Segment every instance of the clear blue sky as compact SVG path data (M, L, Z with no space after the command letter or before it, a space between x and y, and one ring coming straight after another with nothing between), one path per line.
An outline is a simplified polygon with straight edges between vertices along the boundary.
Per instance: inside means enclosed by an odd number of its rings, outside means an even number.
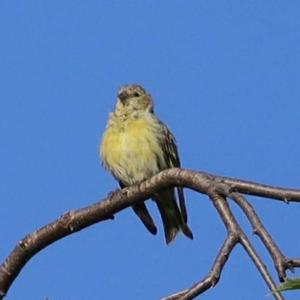
M289 187L300 188L300 136L300 1L96 1L61 0L27 1L2 0L0 4L0 135L0 196L1 200L0 221L0 259L4 258L24 235L55 219L68 210L83 207L105 197L118 183L101 167L98 156L98 146L109 112L113 110L116 92L119 86L126 83L140 83L153 94L157 115L169 126L177 138L183 167ZM148 202L161 232L155 237L150 235L129 208L116 216L116 220L99 224L56 243L33 258L24 269L10 291L7 299L42 299L47 296L51 299L135 299L152 300L187 287L208 273L216 253L225 238L224 228L207 197L186 191L191 227L196 238L193 242L181 236L170 246L165 245L160 219L153 204ZM268 289L245 253L238 247L231 256L218 286L204 294L200 299L265 299ZM300 257L300 243L298 237L300 206L261 199L251 199L264 222L287 255ZM257 238L253 237L253 241L274 275L272 263ZM251 237L251 229L237 209L236 211ZM299 299L299 294L288 293L288 299Z

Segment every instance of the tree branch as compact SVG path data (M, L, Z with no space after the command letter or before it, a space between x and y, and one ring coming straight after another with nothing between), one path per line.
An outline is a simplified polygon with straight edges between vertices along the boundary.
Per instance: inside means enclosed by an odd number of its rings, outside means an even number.
M228 257L235 246L239 243L242 245L256 266L258 270L269 287L273 291L277 288L271 276L259 255L257 253L238 223L228 205L225 197L220 194L221 190L217 192L212 189L208 193L208 194L220 216L227 230L228 236L217 257L209 275L191 287L191 288L169 296L162 299L165 300L189 300L194 298L213 286L218 282ZM272 294L276 300L282 300L284 299L279 292Z
M231 197L241 208L247 217L252 226L254 233L260 238L270 254L274 262L275 267L279 276L280 281L283 281L286 276L286 269L292 267L289 262L289 260L285 257L263 225L251 204L247 201L245 197L238 193L231 193Z
M23 238L16 246L0 267L0 300L4 297L11 285L27 262L37 253L46 247L64 237L73 233L81 230L91 225L105 220L112 219L114 214L138 202L150 198L152 194L160 190L173 186L180 186L187 187L204 194L210 195L213 202L228 230L228 236L216 259L210 275L217 275L198 283L202 286L209 284L212 286L217 282L223 266L225 263L230 252L234 238L230 236L237 228L237 223L224 198L231 195L236 202L243 208L243 200L239 201L237 196L231 193L237 192L242 193L280 200L286 202L291 201L300 202L300 190L286 189L235 179L224 177L214 176L207 173L175 168L166 170L148 180L140 184L119 190L110 194L104 199L90 206L80 209L72 211L66 213L58 219ZM271 256L276 256L275 264L280 278L284 276L284 270L288 268L300 266L300 259L286 259L280 258L280 251L275 247L272 251L268 248L275 244L270 243L270 238L263 229L258 229L256 225L260 228L262 224L259 224L249 209L245 205L245 214L249 213L249 220L257 223L255 226L256 230L270 252ZM246 237L239 233L239 241L259 267L260 263L257 259ZM270 280L266 280L266 274L265 279L271 288L273 285ZM262 273L263 267L259 268ZM212 190L214 197L212 197Z
M226 239L219 252L215 260L209 275L202 279L202 280L195 284L190 288L171 295L163 298L160 300L181 300L192 299L201 294L210 288L216 285L219 280L224 266L228 258L234 247L237 243L237 236L234 234L229 234Z

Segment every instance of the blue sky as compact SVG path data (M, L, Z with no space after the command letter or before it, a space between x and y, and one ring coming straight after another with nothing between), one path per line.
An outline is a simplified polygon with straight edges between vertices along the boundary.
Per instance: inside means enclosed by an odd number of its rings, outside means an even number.
M153 95L157 115L167 124L176 136L183 166L220 175L242 178L274 185L299 188L300 142L299 136L300 118L300 5L299 1L162 1L57 1L9 1L0 2L0 108L0 178L1 209L0 214L0 255L1 261L24 235L55 219L66 211L86 206L104 197L118 185L101 166L98 157L98 147L108 114L114 107L116 91L121 84L140 83ZM56 243L37 255L29 262L11 288L7 299L42 299L47 296L51 299L156 299L187 287L207 274L215 256L225 237L225 230L210 202L205 196L186 191L190 222L195 238L193 242L181 236L170 246L165 245L160 219L153 203L149 205L159 227L159 234L153 238L129 209L118 214L115 220L99 224ZM200 299L265 299L268 289L245 253L238 247L231 256L217 287L204 294ZM295 235L299 226L300 206L256 198L251 198L263 221L287 256L300 256L300 244ZM273 267L267 254L256 237L251 238L274 275ZM242 214L234 207L235 211L251 237L251 230ZM300 298L298 293L288 293L288 299Z

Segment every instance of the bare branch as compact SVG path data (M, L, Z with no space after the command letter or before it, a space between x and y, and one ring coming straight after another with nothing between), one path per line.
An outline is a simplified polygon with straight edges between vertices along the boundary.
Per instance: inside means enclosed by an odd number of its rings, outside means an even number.
M216 181L221 183L228 184L231 188L231 192L239 192L245 194L278 200L283 201L286 203L293 202L300 202L299 197L299 190L295 189L287 189L279 187L275 187L263 184L259 184L255 182L233 179L235 178L224 177L220 177L219 176L215 177Z
M233 214L224 196L220 195L222 191L219 186L219 192L215 192L212 187L208 192L208 194L220 216L227 230L228 234L227 238L224 244L218 254L212 269L209 275L188 289L164 298L162 300L189 300L193 299L211 287L213 287L219 280L221 273L230 254L234 247L240 242L258 269L271 291L275 291L276 286L271 276L259 255L257 253L238 223ZM274 298L278 300L282 300L284 299L279 292L273 294Z
M220 254L225 247L226 251L230 248L226 243L231 244L231 232L239 231L240 241L258 266L260 263L252 249L247 243L246 237L240 229L229 208L226 201L223 197L227 197L234 192L237 192L276 199L286 202L291 201L300 202L300 190L286 189L274 187L246 181L224 177L214 176L207 173L175 168L165 170L148 180L138 185L132 186L112 193L106 198L88 207L68 212L58 219L51 223L24 237L16 246L0 267L0 299L5 296L8 290L21 270L32 257L41 250L53 243L66 236L83 229L91 225L105 220L112 219L114 214L138 202L150 198L152 194L167 187L176 186L180 186L187 187L204 194L211 195L213 190L214 199L211 197L228 230L229 237L221 249ZM214 278L219 278L222 268L222 263L226 263L227 257L223 252L226 258L218 256L215 262L210 276L216 276L208 279L208 283L212 285L215 283ZM275 264L280 278L285 274L283 270L293 266L300 266L300 259L290 259L285 261L286 265L282 262L280 262L280 258L275 258L277 259ZM259 230L262 240L270 247L270 238L263 229ZM193 288L203 289L207 281L204 280ZM279 251L273 249L271 255L278 255ZM253 214L248 218L255 223L255 217ZM263 272L264 267L259 267L261 272ZM269 286L273 286L269 280ZM220 212L224 210L224 215ZM248 210L245 210L246 215Z
M248 254L254 263L264 279L270 289L273 293L274 298L278 300L282 300L284 299L282 295L278 292L273 292L275 291L277 287L265 265L260 257L257 253L253 246L251 244L248 238L243 234L241 237L241 243Z
M279 276L280 281L283 281L286 276L287 258L285 257L263 225L251 204L247 201L245 197L238 193L232 193L231 198L240 206L250 222L252 226L254 232L262 241L265 246L269 252L274 262L277 271Z
M214 263L209 275L204 278L190 288L180 292L173 294L161 299L164 300L187 300L192 299L201 294L210 288L216 285L219 280L224 266L230 254L234 247L238 243L237 238L235 234L228 235L217 256Z
M229 232L234 231L239 238L239 241L242 245L254 263L261 274L263 278L271 290L272 291L276 290L276 285L267 269L259 255L257 253L247 237L239 225L237 221L233 215L224 197L223 197L216 193L212 193L210 196L224 223L228 231ZM282 300L283 298L280 293L274 293L273 295L276 300Z
M300 258L296 258L298 259L288 259L288 264L289 264L291 268L296 267L300 267Z

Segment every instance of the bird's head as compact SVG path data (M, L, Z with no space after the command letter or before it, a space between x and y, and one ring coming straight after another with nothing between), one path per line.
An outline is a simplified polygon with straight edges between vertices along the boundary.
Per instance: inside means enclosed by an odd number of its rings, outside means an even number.
M139 85L132 84L134 85L125 85L120 88L118 92L117 98L116 111L122 114L128 114L136 112L153 112L153 104L151 96Z

